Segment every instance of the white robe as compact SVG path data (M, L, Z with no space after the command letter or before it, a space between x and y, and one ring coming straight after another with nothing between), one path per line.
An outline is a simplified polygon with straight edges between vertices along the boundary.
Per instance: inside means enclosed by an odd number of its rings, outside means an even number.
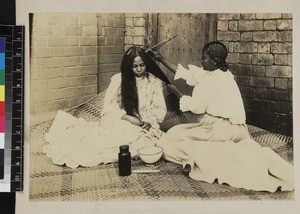
M189 85L195 86L193 92L192 96L183 96L180 100L180 109L183 111L190 111L199 115L198 123L176 125L160 138L158 145L164 148L164 152L163 157L167 160L177 163L182 164L184 170L189 173L189 176L194 179L212 183L217 179L220 184L225 183L231 186L259 191L268 191L272 192L276 191L280 186L282 190L294 190L294 175L293 166L284 160L268 147L262 147L250 137L245 121L245 114L242 99L237 85L230 71L224 72L220 70L209 72L195 66L189 66L188 70L179 65L175 79L181 78L186 80Z
M126 112L121 107L121 96L120 92L121 80L121 74L116 74L111 78L111 82L106 92L104 103L104 107L101 114L101 122L88 122L81 118L77 118L63 111L58 111L53 123L49 130L49 132L45 134L45 138L48 143L44 148L44 152L48 157L52 159L53 163L60 165L66 164L68 167L75 168L79 166L94 166L103 163L113 162L117 160L120 145L126 144L130 145L130 150L133 157L137 154L137 149L141 148L147 145L153 145L161 135L159 128L159 123L163 120L166 113L166 106L163 94L162 82L150 73L148 77L136 78L136 82L139 101L139 112L143 121L148 122L153 126L148 132L138 126L134 125L127 121L120 119Z

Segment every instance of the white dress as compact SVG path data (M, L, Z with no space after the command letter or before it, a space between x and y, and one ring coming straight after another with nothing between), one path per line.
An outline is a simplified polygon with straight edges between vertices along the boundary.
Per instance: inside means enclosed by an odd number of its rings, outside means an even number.
M186 80L187 84L194 86L192 96L183 96L180 100L180 109L183 111L190 111L195 114L199 115L198 123L184 124L180 124L173 127L159 139L158 145L164 148L164 152L163 157L168 160L182 165L191 178L212 183L217 179L220 184L225 183L231 186L259 191L266 191L275 192L279 186L283 190L294 190L294 179L293 166L284 160L272 150L266 147L262 147L250 137L245 121L245 113L243 103L239 89L230 71L224 72L220 70L209 72L195 66L189 66L189 70L184 68L179 64L175 79L181 78Z
M45 134L45 138L48 143L44 148L44 153L52 160L54 164L61 165L66 164L67 167L76 168L81 165L87 167L97 165L101 163L106 163L113 162L117 160L120 145L126 144L130 145L130 151L134 157L137 153L137 149L141 148L147 145L154 145L162 133L159 129L159 123L163 120L166 113L166 106L163 94L163 89L162 82L157 78L151 74L147 77L136 78L136 82L139 101L139 112L142 120L151 124L152 128L148 131L146 131L140 127L132 124L120 118L127 112L120 107L121 101L121 74L116 74L111 78L111 82L106 92L104 106L102 113L101 122L88 122L81 118L77 118L63 111L58 111L53 123L49 130L49 132Z

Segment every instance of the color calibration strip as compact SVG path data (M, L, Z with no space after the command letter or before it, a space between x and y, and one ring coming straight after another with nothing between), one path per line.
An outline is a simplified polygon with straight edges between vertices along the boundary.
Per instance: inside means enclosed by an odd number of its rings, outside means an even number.
M24 117L23 112L24 106L23 97L24 93L23 89L24 65L24 26L6 25L0 25L0 37L6 38L5 49L5 122L4 157L5 161L4 168L4 179L0 181L0 192L6 192L23 191L23 125ZM6 184L2 189L1 183Z
M5 148L5 100L5 48L6 38L1 38L0 36L0 179L3 180L4 178L4 166L5 154L4 156Z

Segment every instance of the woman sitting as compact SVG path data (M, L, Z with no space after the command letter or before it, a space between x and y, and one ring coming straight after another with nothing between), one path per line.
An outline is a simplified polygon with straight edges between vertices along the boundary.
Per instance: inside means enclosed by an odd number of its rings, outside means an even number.
M163 120L166 113L166 106L163 93L163 81L169 83L166 77L156 64L154 60L141 48L134 46L125 52L121 65L121 73L116 74L111 78L111 82L106 92L103 111L102 112L101 122L88 122L81 118L76 118L65 112L59 111L49 131L45 136L46 140L49 144L44 147L44 152L52 160L54 164L63 165L73 168L80 166L88 167L97 165L103 163L116 162L120 145L126 144L130 145L130 151L134 157L137 153L137 149L148 145L152 145L158 140L162 133L159 128L159 123Z
M283 190L294 190L294 179L293 166L287 162L269 148L261 146L251 138L247 128L245 113L243 102L240 92L233 75L229 70L226 62L227 52L226 46L222 43L218 41L207 43L203 48L202 53L202 68L189 65L189 70L180 65L175 65L163 57L158 53L153 53L154 57L161 62L175 74L175 79L181 78L186 80L187 84L194 87L192 96L185 96L175 87L170 85L169 89L180 98L180 107L181 111L185 112L189 111L198 116L198 122L189 124L179 124L170 129L165 135L161 137L158 144L164 149L164 158L183 165L184 169L188 172L191 178L212 183L216 180L221 184L225 183L230 185L236 187L261 191L261 190L273 192L280 188Z

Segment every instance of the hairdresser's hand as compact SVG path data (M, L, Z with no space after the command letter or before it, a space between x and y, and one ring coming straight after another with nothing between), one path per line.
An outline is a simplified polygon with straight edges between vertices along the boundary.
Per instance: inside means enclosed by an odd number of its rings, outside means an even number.
M158 51L154 51L150 50L148 52L150 56L152 56L155 60L160 61L161 61L163 57Z
M147 122L141 122L140 126L141 128L147 130L148 132L151 127L151 124Z
M171 94L173 94L179 98L181 98L183 95L176 86L172 84L168 84L167 87L167 91Z
M179 67L175 64L174 64L166 58L161 55L158 51L149 50L148 52L149 54L150 55L156 60L161 63L173 73L175 74L178 68Z

